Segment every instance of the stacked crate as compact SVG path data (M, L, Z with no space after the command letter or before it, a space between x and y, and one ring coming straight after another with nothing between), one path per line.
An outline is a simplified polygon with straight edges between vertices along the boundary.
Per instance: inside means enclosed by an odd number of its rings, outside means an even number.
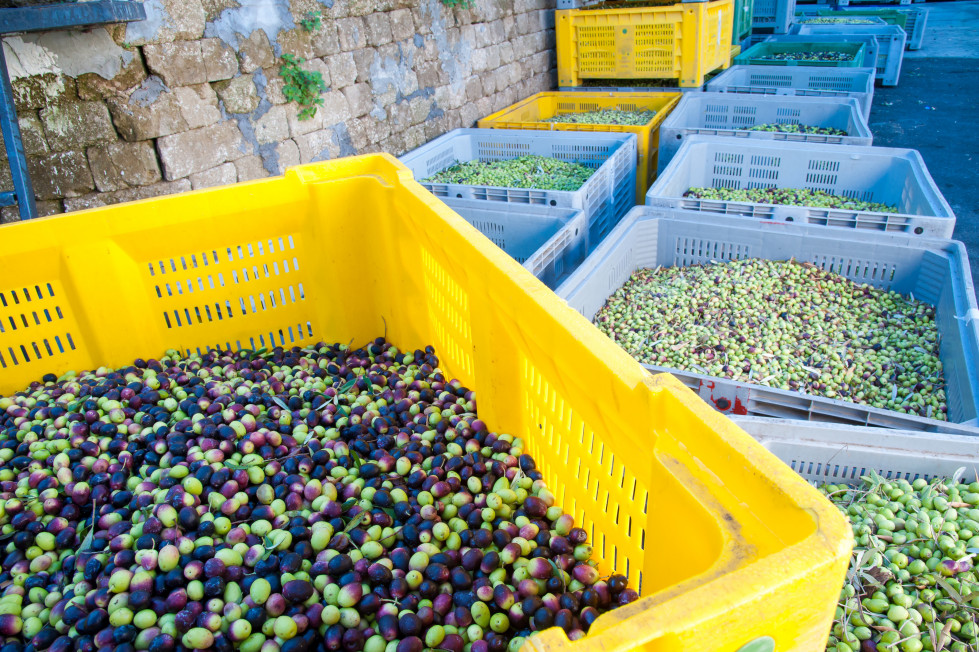
M802 258L815 256L809 243L838 253L836 260L856 271L858 251L875 253L860 264L911 280L919 274L937 273L945 279L930 289L907 280L892 286L937 305L950 390L950 425L919 417L785 392L771 394L760 388L728 387L719 380L669 369L724 412L747 406L749 413L923 430L970 431L979 411L979 376L973 371L979 359L979 338L971 287L961 244L949 241L956 219L916 151L873 147L868 123L876 81L889 86L898 82L909 16L920 19L924 12L911 9L844 10L815 7L798 20L794 6L755 0L755 29L732 66L706 82L705 93L685 93L660 127L659 171L644 201L650 208L634 209L557 291L588 317L637 265L695 264L718 258L781 256L798 249ZM799 188L897 206L896 212L807 207L692 198L687 194L691 188ZM588 284L588 309L572 303ZM680 250L699 254L672 258ZM877 275L870 281L880 287L884 276ZM828 134L801 126L834 131Z
M680 88L701 88L708 73L730 66L733 45L744 32L745 21L737 21L739 34L735 34L736 0L713 0L708 2L690 2L656 6L630 6L630 2L606 3L616 8L595 8L559 9L556 13L556 35L558 66L558 86L569 88L583 86L590 80L601 80L600 85L613 86L610 80L664 80Z

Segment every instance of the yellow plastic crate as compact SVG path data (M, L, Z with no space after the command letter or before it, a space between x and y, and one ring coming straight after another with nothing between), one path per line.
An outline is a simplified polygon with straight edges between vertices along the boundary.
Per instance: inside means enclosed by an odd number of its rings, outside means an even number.
M558 87L580 86L583 79L678 79L680 87L702 87L706 73L730 66L729 46L732 42L734 0L715 0L711 2L686 3L629 9L556 10L556 38L558 61Z
M633 93L617 92L607 93L587 92L544 92L533 95L513 105L479 120L477 126L483 128L634 133L637 137L636 204L644 204L646 192L656 178L658 166L659 138L659 126L681 98L682 93ZM544 122L549 118L561 113L580 113L605 109L616 109L626 111L651 110L657 112L650 122L642 126L608 125L562 122Z
M387 155L369 155L291 169L283 177L131 203L0 227L0 393L10 393L46 373L125 363L174 348L184 351L353 341L357 345L383 334L401 348L435 345L445 371L478 391L481 417L495 428L523 438L560 502L590 534L603 572L624 571L643 598L598 619L587 638L571 643L558 628L542 633L527 650L734 650L761 637L771 637L779 650L823 650L849 557L850 529L838 511L793 471L669 375L652 376L494 244L413 181L407 169Z

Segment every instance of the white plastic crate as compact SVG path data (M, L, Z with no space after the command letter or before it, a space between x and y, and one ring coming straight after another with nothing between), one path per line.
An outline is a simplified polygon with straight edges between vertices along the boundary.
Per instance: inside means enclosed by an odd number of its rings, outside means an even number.
M848 6L853 5L862 6L862 0L836 0L836 4L839 6ZM906 5L910 5L914 2L920 1L918 0L898 0L892 4ZM887 0L867 0L873 2L887 2Z
M888 86L898 85L907 36L906 32L900 27L896 25L833 25L811 24L794 24L790 32L795 35L806 36L818 35L820 38L827 37L866 35L871 35L875 37L879 47L876 60L876 75L883 85Z
M914 7L910 5L903 5L899 6L891 5L874 6L858 5L852 8L846 7L835 7L840 15L855 15L865 17L872 17L863 12L882 10L890 12L897 11L905 15L905 23L903 27L907 35L905 47L908 50L917 50L921 48L928 17L928 9L921 7ZM829 16L838 15L834 13L826 14L824 9L813 6L818 10ZM803 22L797 14L796 22ZM882 18L883 22L888 23L888 20Z
M601 132L539 131L496 129L456 129L402 156L399 160L410 169L415 179L436 196L580 209L588 220L590 246L595 246L635 203L635 182L637 159L637 140L634 134ZM510 159L525 155L539 155L582 164L597 170L577 191L560 191L424 182L426 178L454 164L478 159L487 162Z
M552 289L577 268L588 254L588 227L586 218L580 210L453 198L442 198L443 202Z
M979 412L979 315L965 247L958 241L902 235L854 231L841 238L837 232L820 227L782 224L636 206L555 293L591 321L613 293L638 269L702 264L752 258L804 261L840 274L856 282L908 294L936 306L936 320L940 336L940 355L945 372L948 422L751 383L651 365L643 365L652 372L670 372L721 412L937 432L970 432Z
M732 420L771 452L806 479L819 484L859 484L861 477L873 470L888 479L904 478L909 481L919 478L953 477L960 469L965 468L964 479L971 480L979 475L979 448L974 437L979 435L979 429L970 435L960 435L893 430L732 415Z
M833 26L838 27L852 25L861 25L865 26L876 25L887 25L886 21L876 16L868 16L862 15L846 16L848 15L840 11L839 15L824 15L796 16L789 33L792 33L792 29L797 25L808 24L819 24L825 26ZM838 20L841 22L827 23L808 23L808 21L820 18L829 18ZM848 23L843 21L848 18L852 20L868 21L858 23L854 22Z
M735 65L708 82L705 90L709 92L744 93L767 95L803 96L818 97L852 97L860 103L865 117L869 119L874 91L874 70L870 68L854 68L782 67L742 65Z
M797 4L795 10L795 17L804 16L818 16L820 12L826 9L825 5L811 4Z
M918 50L922 47L929 11L927 8L909 7L901 7L900 11L904 12L907 16L905 28L907 35L906 49L911 50Z
M896 232L951 238L955 223L955 215L936 185L919 153L910 149L780 142L705 136L689 136L647 193L646 205L755 218L771 221ZM689 189L702 187L740 189L766 187L812 189L861 200L895 205L899 212L889 213L691 198L683 196Z
M796 6L796 0L755 0L753 10L752 30L771 30L775 33L786 33L795 14Z
M780 141L857 145L871 146L873 137L859 104L855 98L839 97L826 98L785 96L763 97L726 93L707 92L684 96L660 127L660 143L659 166L664 169L686 138L692 135L709 135ZM832 128L844 131L846 135L824 135L750 130L754 125L775 124L792 124Z

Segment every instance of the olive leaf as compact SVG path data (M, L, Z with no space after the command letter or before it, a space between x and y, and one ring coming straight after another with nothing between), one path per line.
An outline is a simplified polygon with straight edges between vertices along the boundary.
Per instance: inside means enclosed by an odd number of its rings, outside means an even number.
M967 469L964 465L956 469L952 476L952 482L955 484L961 483L960 482Z
M357 527L369 518L370 512L366 510L361 512L352 519L344 528L343 533L348 533Z
M866 571L860 572L860 577L878 590L882 591L886 590L885 584L889 579L893 579L893 575L888 570L878 567L874 567Z
M345 383L339 388L338 393L346 393L350 391L355 385L358 379L356 378L350 380Z
M226 461L224 465L228 468L235 471L239 470L243 470L247 471L247 470L258 465L255 464L249 464L241 465Z
M91 547L94 538L97 510L97 502L93 499L92 513L90 526L87 535L78 548L78 554L85 552Z
M354 463L355 467L359 470L362 466L363 462L361 458L356 451L351 450L350 453Z
M290 411L288 405L277 396L271 396L274 403L284 410Z
M938 576L937 583L950 598L960 606L964 606L967 604L960 593L946 580Z
M553 560L547 559L552 568L552 575L558 578L562 581L562 593L566 591L566 585L563 574L560 569L557 565Z

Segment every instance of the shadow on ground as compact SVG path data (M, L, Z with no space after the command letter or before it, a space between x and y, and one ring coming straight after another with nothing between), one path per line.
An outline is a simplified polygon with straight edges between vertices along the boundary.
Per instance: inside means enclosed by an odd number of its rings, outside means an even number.
M874 135L874 145L915 149L920 152L932 176L957 216L954 238L967 244L974 279L979 279L979 155L979 58L905 58L898 87L889 88L876 87L870 119L870 127Z

